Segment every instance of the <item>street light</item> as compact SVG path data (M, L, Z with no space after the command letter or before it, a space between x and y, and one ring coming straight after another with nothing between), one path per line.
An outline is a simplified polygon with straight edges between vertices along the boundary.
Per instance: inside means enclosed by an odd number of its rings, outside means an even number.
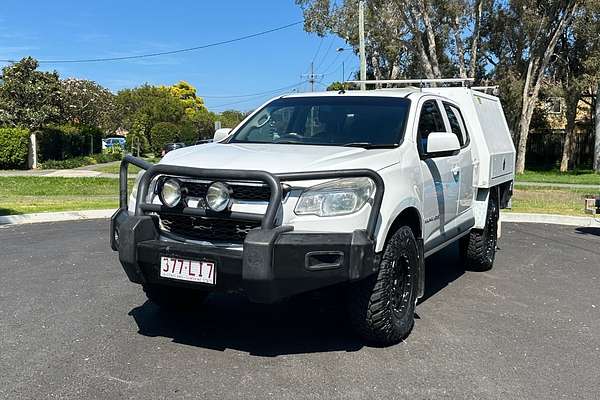
M345 59L342 63L342 84L343 86L346 79L345 76ZM351 48L346 48L340 47L335 51L340 52L342 52L348 50L354 50Z

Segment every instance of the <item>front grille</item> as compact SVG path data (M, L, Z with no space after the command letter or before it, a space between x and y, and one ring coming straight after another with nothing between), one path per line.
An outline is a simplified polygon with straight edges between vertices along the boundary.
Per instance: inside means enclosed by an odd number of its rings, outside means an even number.
M223 219L216 219L200 217L192 217L186 215L160 214L163 229L171 233L191 239L198 240L239 243L243 242L246 236L251 229L260 227L260 222Z
M269 187L265 185L251 185L235 184L231 183L229 185L233 191L232 196L233 199L245 201L269 201L271 192ZM207 192L210 183L200 182L185 181L180 184L187 192L186 196L203 199Z
M260 222L254 221L249 221L182 215L173 210L168 213L159 213L162 229L166 231L188 239L220 242L237 243L243 242L250 230L260 227ZM235 201L256 202L266 202L270 200L271 191L268 186L260 183L248 184L228 182L232 190L232 197ZM181 179L180 183L183 193L184 204L187 198L197 200L198 204L192 203L194 207L207 208L205 197L211 181L202 181Z

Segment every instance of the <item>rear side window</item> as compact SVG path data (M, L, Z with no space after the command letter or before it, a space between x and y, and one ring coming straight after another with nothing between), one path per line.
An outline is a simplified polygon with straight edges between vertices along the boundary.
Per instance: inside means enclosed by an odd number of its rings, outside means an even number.
M450 104L444 102L443 104L449 121L452 132L457 136L461 147L464 147L468 142L468 136L461 113L456 107Z
M445 132L446 130L442 115L436 101L434 100L428 100L422 105L421 112L419 119L418 134L419 143L422 154L426 154L428 135L433 132Z

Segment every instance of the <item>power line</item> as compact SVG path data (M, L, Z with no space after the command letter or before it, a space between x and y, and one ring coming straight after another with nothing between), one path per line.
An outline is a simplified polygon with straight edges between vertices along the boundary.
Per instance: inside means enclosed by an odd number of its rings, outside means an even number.
M319 45L316 52L313 57L312 62L314 63L319 53L323 43L324 37L323 35L320 40Z
M151 53L136 55L116 57L95 58L81 59L68 59L46 60L38 60L39 63L50 63L54 64L61 63L80 63L99 62L118 61L154 57L194 51L241 41L279 31L301 24L304 21L298 21L293 23L256 33L232 39L186 48L168 51ZM4 59L0 59L0 62L15 62L15 60Z
M209 107L210 109L214 109L226 107L251 101L259 99L262 97L273 96L280 92L297 87L306 82L302 81L295 84L279 89L268 92L258 93L260 94L255 95L251 98L246 99L227 103L217 105Z
M235 95L221 96L203 95L199 94L198 97L204 98L227 99L231 99L249 97L254 97L265 94L269 94L275 92L292 88L298 86L303 83L305 82L303 81L301 82L296 84L283 87L262 92L252 93L253 94Z
M321 66L324 62L327 57L328 56L331 49L335 40L336 39L332 37L330 41L329 45L321 60L317 65L316 69L319 70Z

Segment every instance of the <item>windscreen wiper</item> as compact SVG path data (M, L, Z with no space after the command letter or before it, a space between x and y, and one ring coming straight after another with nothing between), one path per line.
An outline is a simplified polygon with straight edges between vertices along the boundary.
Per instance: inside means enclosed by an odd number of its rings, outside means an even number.
M392 148L397 146L393 144L376 144L368 142L350 142L352 143L347 143L342 146L345 147L361 147L366 149L387 148Z

